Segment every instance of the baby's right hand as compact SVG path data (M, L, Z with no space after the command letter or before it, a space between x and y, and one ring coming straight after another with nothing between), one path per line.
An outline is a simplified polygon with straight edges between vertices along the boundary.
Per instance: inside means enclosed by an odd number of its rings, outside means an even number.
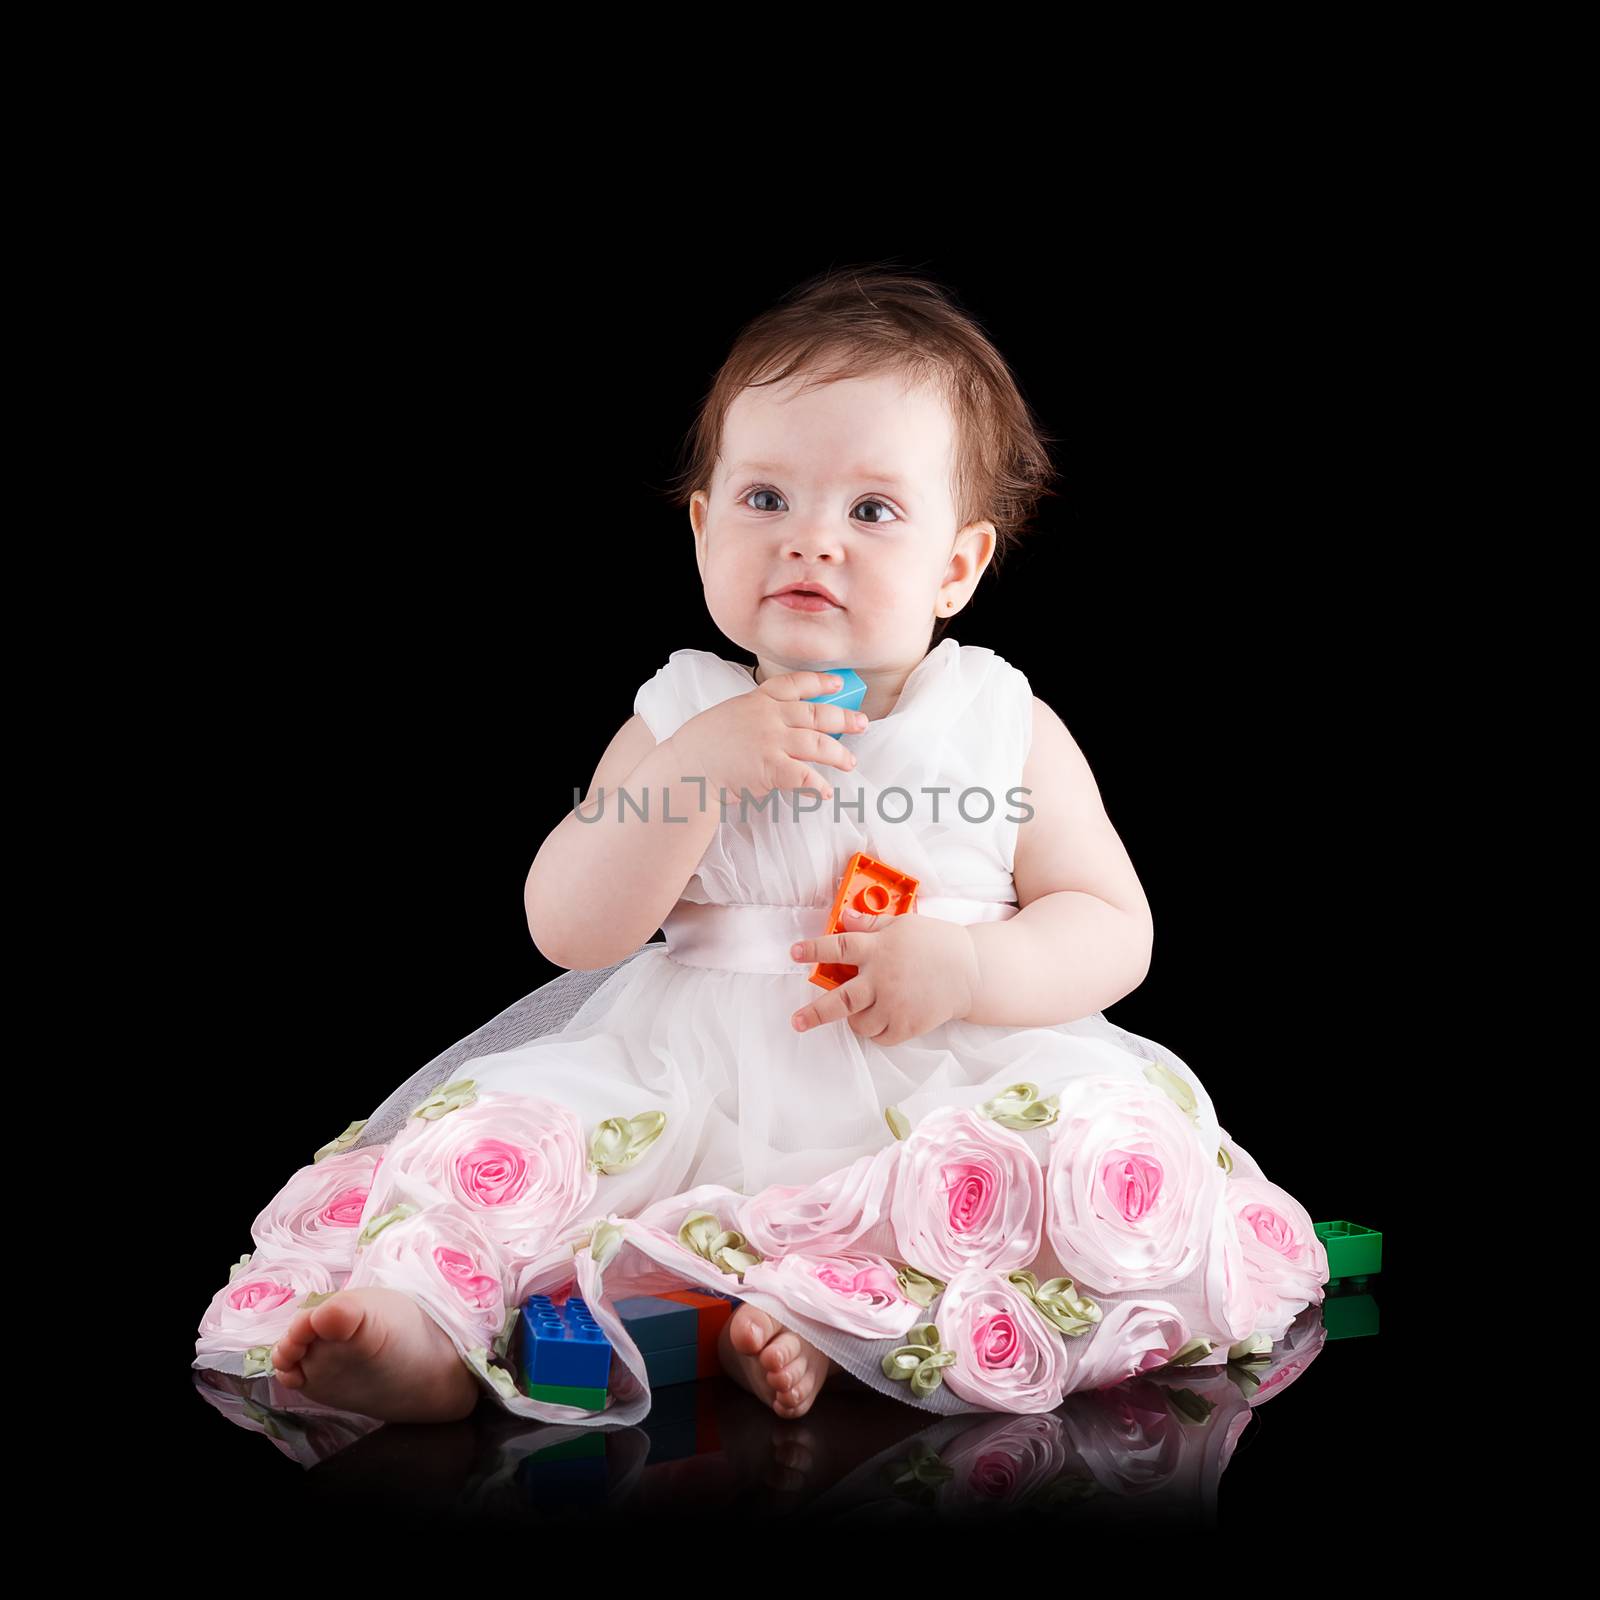
M680 753L684 776L707 778L710 798L723 788L737 799L744 790L757 797L773 790L815 789L828 798L833 788L814 769L814 763L851 771L856 759L831 733L859 732L869 726L866 716L834 704L812 703L811 697L838 691L843 682L833 674L799 671L770 677L745 695L735 696L686 720L668 741Z

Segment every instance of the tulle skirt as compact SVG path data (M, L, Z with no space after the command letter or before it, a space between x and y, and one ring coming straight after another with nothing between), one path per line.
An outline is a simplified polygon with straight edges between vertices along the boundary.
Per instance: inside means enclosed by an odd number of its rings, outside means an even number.
M441 1326L499 1406L528 1418L590 1426L633 1426L650 1410L646 1365L615 1309L628 1296L699 1287L737 1296L800 1334L873 1389L932 1412L1053 1410L1065 1396L1165 1366L1212 1365L1270 1348L1328 1281L1326 1253L1305 1210L1223 1131L1200 1079L1172 1051L1095 1016L1045 1029L951 1022L886 1050L838 1023L796 1033L787 1018L816 993L802 977L681 965L656 941L609 969L562 973L441 1054L297 1169L251 1225L252 1242L205 1309L193 1364L246 1377L271 1374L271 1350L296 1311L346 1287L388 1286L412 1295ZM533 1399L519 1389L514 1336L520 1309L532 1294L582 1297L615 1351L604 1411Z

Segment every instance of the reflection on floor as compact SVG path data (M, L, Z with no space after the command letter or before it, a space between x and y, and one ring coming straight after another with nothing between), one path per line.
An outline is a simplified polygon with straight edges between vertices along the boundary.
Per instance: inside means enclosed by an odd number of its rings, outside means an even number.
M233 1423L262 1435L310 1473L318 1495L382 1502L390 1512L443 1512L513 1519L529 1527L626 1511L692 1519L774 1513L853 1524L884 1519L915 1533L925 1517L1073 1507L1103 1521L1127 1517L1204 1528L1214 1525L1220 1478L1255 1408L1279 1394L1309 1367L1328 1339L1323 1307L1308 1307L1269 1354L1251 1361L1145 1375L1107 1390L1071 1396L1053 1412L1028 1415L984 1413L938 1418L855 1385L829 1384L803 1419L778 1419L760 1400L722 1377L658 1388L641 1426L606 1430L561 1424L529 1424L484 1401L469 1420L441 1425L389 1424L319 1405L265 1377L247 1380L204 1370L193 1373L197 1392Z

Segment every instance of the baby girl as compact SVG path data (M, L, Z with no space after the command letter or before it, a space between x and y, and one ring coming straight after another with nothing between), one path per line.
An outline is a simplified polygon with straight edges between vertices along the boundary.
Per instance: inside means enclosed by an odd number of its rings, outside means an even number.
M927 681L945 630L1028 521L1051 475L1047 450L1004 363L972 318L927 281L886 269L828 272L745 330L706 401L677 503L687 508L705 604L719 631L753 661L745 693L726 683L661 739L637 710L615 730L579 807L565 815L539 848L524 890L529 931L538 950L558 967L589 972L625 961L677 912L722 911L684 893L712 850L741 826L736 800L773 794L824 808L872 758L874 736ZM753 976L789 1002L772 1009L773 1026L800 1035L835 1029L870 1075L899 1071L931 1036L960 1065L998 1044L951 1103L1043 1070L997 1050L1007 1040L1093 1016L1141 984L1152 956L1151 909L1078 744L1049 705L1024 692L1017 739L1027 816L1015 821L1013 892L980 916L902 915L834 934L784 939L791 972L825 961L853 965L857 975L827 991L793 976ZM470 1412L484 1388L444 1325L401 1288L346 1287L295 1313L270 1352L279 1381L330 1405L393 1420L451 1420ZM784 1418L802 1417L841 1364L770 1312L743 1302L724 1326L720 1349L725 1371ZM761 1145L728 1086L761 1066L711 1027L688 1064L729 1119L723 1145L709 1136L612 1206L632 1214L713 1175L737 1187L735 1152L779 1155L776 1132ZM753 912L776 912L798 898L792 885L752 883L744 896ZM772 1089L771 1128L808 1108L803 1085ZM848 666L867 686L859 711L827 702ZM616 807L620 825L594 823L619 794L664 803ZM713 972L661 958L684 987ZM842 1135L819 1170L835 1171L855 1153ZM850 1135L868 1153L885 1138L880 1103L876 1129ZM824 901L841 863L829 857L817 873ZM550 1077L535 1086L559 1099Z

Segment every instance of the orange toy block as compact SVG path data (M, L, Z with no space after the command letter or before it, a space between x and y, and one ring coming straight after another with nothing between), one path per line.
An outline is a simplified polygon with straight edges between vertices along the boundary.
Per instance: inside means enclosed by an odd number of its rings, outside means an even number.
M729 1320L738 1302L730 1298L686 1288L662 1293L657 1298L675 1301L695 1307L700 1313L697 1328L697 1378L716 1377L722 1370L718 1346L722 1326Z
M918 880L858 851L846 866L825 933L832 934L851 930L841 929L841 914L848 909L868 916L905 914L914 910ZM859 969L851 964L835 963L817 963L809 977L809 982L831 989L856 976Z

